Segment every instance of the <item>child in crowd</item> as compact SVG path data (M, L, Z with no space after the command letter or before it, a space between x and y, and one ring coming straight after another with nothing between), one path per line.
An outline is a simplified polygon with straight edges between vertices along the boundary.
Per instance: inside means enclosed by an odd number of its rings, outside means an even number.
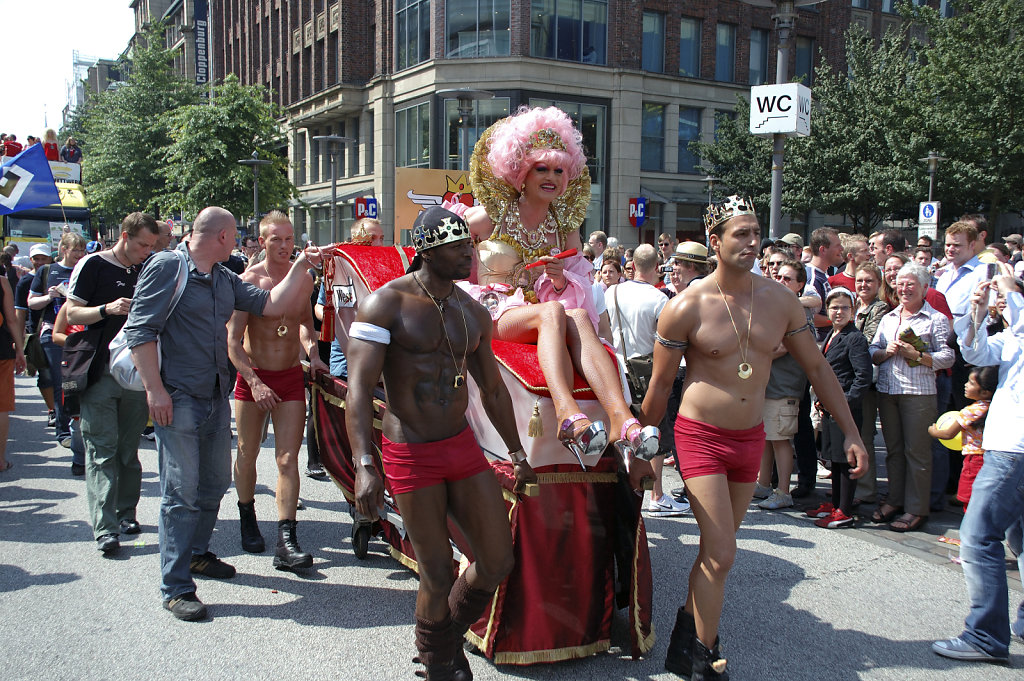
M955 420L943 428L939 428L937 423L929 426L928 432L931 437L946 440L955 437L957 433L962 433L962 446L963 464L957 492L957 499L962 502L965 512L969 501L974 481L983 464L982 435L987 412L998 383L998 367L973 367L964 389L965 398L975 401L958 413Z
M862 419L862 400L872 381L872 366L866 337L858 330L854 321L857 302L853 293L844 287L835 287L826 297L826 311L833 327L824 340L823 351L844 392L855 422L860 429ZM831 463L832 497L831 504L825 504L807 514L819 518L815 522L816 526L833 529L853 526L852 509L857 480L850 478L850 468L844 447L844 436L835 420L816 403L817 409L822 413L821 428L821 442L822 458Z

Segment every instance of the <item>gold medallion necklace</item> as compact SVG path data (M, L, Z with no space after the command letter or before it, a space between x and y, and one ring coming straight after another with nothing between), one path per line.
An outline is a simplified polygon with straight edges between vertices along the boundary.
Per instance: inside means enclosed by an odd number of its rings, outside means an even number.
M276 330L277 335L281 337L285 336L288 332L288 327L285 323L285 317L283 314ZM273 278L269 271L266 260L263 261L264 268L269 278L271 279L272 283L276 283Z
M751 276L751 309L748 318L748 325L746 343L745 347L740 347L740 356L741 362L738 366L737 375L744 380L749 379L753 372L753 367L747 362L753 312L754 288L753 278ZM738 345L741 344L742 339L740 335L728 302L718 282L717 278L715 278L715 283L724 302L737 338Z
M425 287L415 271L413 274L414 279L421 289L430 299L434 304L438 311L441 318L441 325L451 356L456 373L453 383L453 388L461 388L465 383L465 369L467 360L468 344L468 327L466 322L464 310L461 305L458 306L462 316L467 347L464 352L461 370L457 361L447 330L443 314L446 301L455 293L456 286L452 282L452 291L446 296L439 299L432 295Z

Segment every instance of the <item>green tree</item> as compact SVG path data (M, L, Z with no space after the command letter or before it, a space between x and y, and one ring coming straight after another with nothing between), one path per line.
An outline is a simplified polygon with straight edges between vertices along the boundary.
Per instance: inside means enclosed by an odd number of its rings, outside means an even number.
M815 72L811 137L788 140L784 202L787 206L849 217L855 232L870 233L884 218L911 212L927 190L926 168L918 159L927 153L928 143L916 93L918 62L908 57L906 29L888 32L879 43L858 24L848 30L845 41L847 68L842 72L824 60Z
M229 75L224 83L215 87L211 104L191 104L166 112L160 122L169 131L170 143L162 152L159 174L165 184L158 196L161 205L181 212L183 216L193 217L203 208L214 203L227 209L238 217L252 214L253 169L237 162L253 153L273 163L262 168L259 175L259 191L261 214L297 195L297 190L288 178L288 160L276 152L282 135L278 119L280 111L276 105L267 102L266 91L262 86L243 86L235 75Z
M138 209L160 215L159 196L163 189L164 179L160 172L163 150L170 142L167 128L161 116L164 112L199 101L199 89L173 72L170 52L163 48L163 25L155 24L132 51L130 72L126 84L100 94L92 99L86 113L84 129L89 148L83 155L83 174L86 178L89 197L95 211L105 216L108 222L118 223L128 213Z
M751 197L758 209L762 224L768 224L770 202L772 138L757 137L749 133L749 101L738 95L734 118L720 113L716 116L716 140L710 143L695 141L690 143L690 148L702 161L698 169L719 179L720 194L737 194Z
M955 16L944 20L931 8L904 6L904 12L927 30L927 41L918 48L921 62L921 96L927 113L926 126L933 147L947 160L940 165L936 179L936 198L943 201L945 214L951 216L981 208L994 217L1004 211L1024 209L1024 194L1019 190L1024 184L1024 109L1019 100L1024 88L1024 53L1020 41L1024 31L1024 4L1017 0L972 0L968 3L954 0Z

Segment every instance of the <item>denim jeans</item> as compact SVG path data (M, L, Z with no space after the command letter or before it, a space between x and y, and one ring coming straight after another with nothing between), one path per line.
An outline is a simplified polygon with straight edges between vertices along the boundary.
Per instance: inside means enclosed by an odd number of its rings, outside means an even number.
M155 432L159 463L159 473L162 498L158 525L162 575L161 592L164 601L196 590L190 571L191 556L207 553L222 497L231 483L231 442L229 401L223 398L202 399L191 396L179 390L172 390L171 395L173 406L172 422L167 426L155 425Z
M40 343L49 363L50 379L53 387L56 418L56 438L58 442L71 435L70 424L70 417L64 408L63 401L61 364L63 351L63 347L52 343L52 335L49 330L40 335Z
M961 546L960 553L970 607L961 638L986 653L999 657L1007 657L1010 638L1007 583L1003 540L1009 530L1019 525L1024 514L1024 452L1013 453L991 450L985 452L984 464L975 481L970 502L960 528ZM1024 603L1022 603L1014 626L1016 631L1024 630Z

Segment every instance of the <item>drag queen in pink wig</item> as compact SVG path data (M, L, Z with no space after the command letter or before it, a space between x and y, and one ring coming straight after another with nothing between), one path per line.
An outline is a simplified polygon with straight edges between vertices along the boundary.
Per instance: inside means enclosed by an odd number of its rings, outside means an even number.
M611 432L619 436L615 444L621 454L648 460L657 453L660 436L656 427L641 428L625 402L617 368L596 334L597 316L592 293L592 264L583 257L579 231L590 200L590 180L580 134L567 114L556 108L522 108L515 114L492 125L477 142L471 162L471 180L474 196L482 204L465 212L479 255L475 285L466 288L491 311L496 339L537 345L539 364L547 381L560 425L557 437L567 448L579 454L602 451L609 440L603 422L591 422L581 413L572 393L573 367L585 377L609 417ZM578 254L560 259L553 256L575 248ZM527 267L539 260L543 265Z

